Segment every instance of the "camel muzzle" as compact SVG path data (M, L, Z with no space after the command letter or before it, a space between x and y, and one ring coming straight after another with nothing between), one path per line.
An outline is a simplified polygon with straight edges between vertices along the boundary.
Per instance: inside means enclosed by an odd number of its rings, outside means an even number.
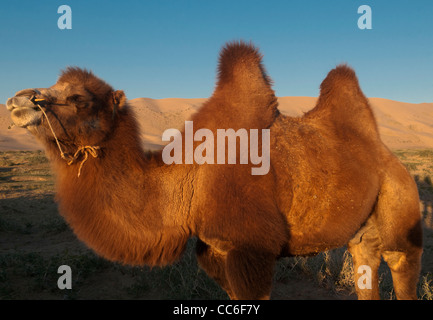
M40 94L39 90L35 89L26 89L18 92L15 96L8 99L6 103L6 107L11 113L11 118L14 125L25 128L31 125L35 125L39 124L41 116L37 104L35 104L36 98L32 100L30 98L34 96L34 94Z
M9 98L6 103L6 107L9 111L13 111L14 109L25 108L30 108L38 110L37 104L42 105L46 104L46 99L36 98L36 95L41 95L41 92L37 89L31 88L33 89L25 89L20 91L16 93L14 97Z

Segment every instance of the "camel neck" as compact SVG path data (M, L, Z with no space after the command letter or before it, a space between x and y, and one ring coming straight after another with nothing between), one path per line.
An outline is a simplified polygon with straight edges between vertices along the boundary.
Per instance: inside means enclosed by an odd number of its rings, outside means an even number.
M83 166L80 177L77 176L78 164L68 166L64 163L59 166L57 188L60 211L80 239L86 243L99 254L110 260L131 264L161 265L171 263L179 257L182 252L191 232L187 226L189 204L172 204L171 199L189 199L188 192L192 195L192 191L181 186L190 183L182 180L187 176L178 169L163 165L159 153L149 154L143 153L135 126L126 120L108 140L100 145L101 155L96 158L89 158Z

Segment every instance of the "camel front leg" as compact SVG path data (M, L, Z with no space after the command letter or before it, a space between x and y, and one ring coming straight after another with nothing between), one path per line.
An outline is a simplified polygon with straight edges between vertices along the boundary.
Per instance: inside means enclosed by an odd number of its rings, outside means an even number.
M198 240L196 246L196 252L197 260L200 266L208 275L210 277L216 281L220 286L228 295L232 301L236 299L228 281L226 277L226 255L216 250L199 239Z
M240 300L268 300L270 296L272 284L273 272L276 257L272 254L267 252L261 252L251 248L232 249L227 255L226 262L226 276L235 297Z

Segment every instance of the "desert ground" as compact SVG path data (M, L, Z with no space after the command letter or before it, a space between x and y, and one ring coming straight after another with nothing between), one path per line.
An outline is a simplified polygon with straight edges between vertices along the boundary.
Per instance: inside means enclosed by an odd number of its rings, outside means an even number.
M163 268L131 267L109 262L97 257L77 239L58 213L55 198L55 187L53 175L39 143L24 129L11 126L9 115L4 105L0 105L0 299L14 300L19 299L227 299L226 294L197 266L193 252L194 238L190 241L189 246L183 258L175 265ZM383 141L402 161L416 180L420 196L420 211L424 226L424 254L418 292L419 299L433 300L433 103L412 104L377 98L369 98L370 103L376 116ZM350 255L343 247L311 257L285 258L277 263L271 299L325 299L340 300L355 299ZM162 99L138 98L130 101L141 127L144 148L154 150L162 148L161 134L166 128L181 128L191 115L197 111L206 99ZM299 116L314 107L316 97L279 97L279 108L282 113L292 116ZM57 268L64 263L72 268L72 290L60 290L57 285L58 277ZM394 299L391 275L384 264L380 269L381 295L383 299Z

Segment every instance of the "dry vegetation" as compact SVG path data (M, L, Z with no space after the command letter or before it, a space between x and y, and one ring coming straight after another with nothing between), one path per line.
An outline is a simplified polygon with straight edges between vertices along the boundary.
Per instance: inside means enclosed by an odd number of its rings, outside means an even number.
M0 299L227 299L226 294L202 271L197 266L194 255L194 240L191 240L183 259L176 264L165 268L129 267L106 261L96 256L80 242L75 237L68 226L58 214L54 194L54 183L49 164L42 152L0 152ZM355 299L352 275L351 257L343 247L308 258L286 258L277 262L272 299ZM423 268L421 274L418 293L420 299L433 300L433 150L398 150L394 153L403 161L417 181L421 200L421 208L424 224L424 243ZM57 286L58 273L57 268L64 263L72 268L72 290L60 290ZM384 299L393 299L392 282L390 273L385 265L380 268L381 294Z

